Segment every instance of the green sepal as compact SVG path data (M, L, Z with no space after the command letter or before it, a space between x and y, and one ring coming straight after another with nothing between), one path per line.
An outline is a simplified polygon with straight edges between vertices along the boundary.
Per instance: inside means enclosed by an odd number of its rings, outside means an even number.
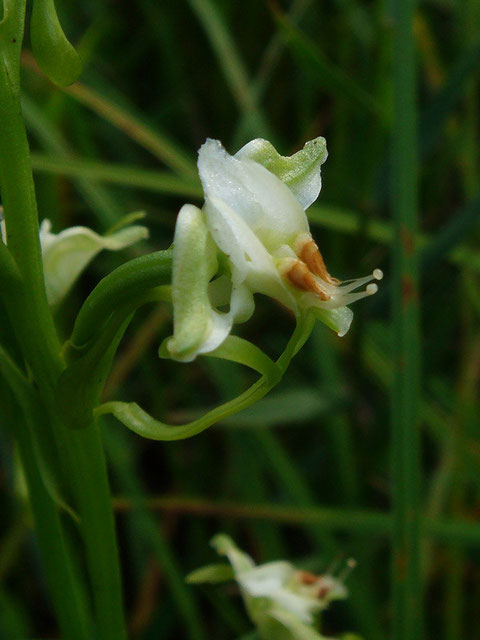
M34 0L30 26L32 49L37 62L44 73L51 81L60 86L67 86L75 82L79 77L82 71L82 63L77 52L65 35L59 21L55 6L54 0Z
M256 139L247 144L237 153L236 157L250 159L260 164L276 176L292 191L305 209L317 198L320 187L320 166L325 162L327 155L326 140L322 137L318 137L306 143L302 149L291 156L282 156L269 141L262 139Z
M185 577L186 583L193 584L203 584L201 583L216 584L226 582L234 579L234 572L230 564L223 563L221 564L211 564L193 571Z

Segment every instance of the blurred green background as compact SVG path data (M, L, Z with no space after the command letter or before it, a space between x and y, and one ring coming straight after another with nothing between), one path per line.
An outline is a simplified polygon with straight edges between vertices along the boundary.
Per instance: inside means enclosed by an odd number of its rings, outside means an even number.
M354 326L343 340L319 325L278 388L258 405L186 442L151 443L130 433L112 419L103 425L117 510L128 619L132 639L224 640L249 636L251 628L234 588L185 586L184 575L215 558L207 542L219 529L229 533L260 562L286 557L318 573L353 556L359 565L348 581L350 599L327 612L324 631L330 636L352 629L370 640L386 639L392 616L390 584L391 481L390 414L392 381L391 278L391 140L396 125L392 107L392 19L390 2L347 0L275 2L212 0L64 1L56 4L65 29L88 63L79 83L63 91L53 87L25 54L23 106L32 148L40 215L51 219L55 230L79 223L104 232L126 213L145 210L152 237L127 255L100 255L59 311L58 320L66 339L81 302L103 275L129 257L170 246L177 212L184 202L201 203L202 195L196 172L196 152L207 136L220 139L231 153L253 137L268 137L285 156L301 148L306 140L323 134L329 149L319 201L308 212L314 235L332 274L345 280L381 267L386 275L378 295L355 306ZM426 518L422 554L425 631L417 637L443 640L480 639L479 407L480 335L479 115L480 9L479 0L429 0L418 4L414 26L417 58L421 273L421 365L422 511ZM187 366L157 359L157 347L172 328L169 308L152 307L138 313L123 342L104 396L137 401L153 415L170 422L183 421L242 391L254 378L234 364L203 358ZM11 441L1 440L0 636L7 638L55 638L56 631L27 509L18 486ZM274 356L281 352L293 328L293 317L271 301L258 297L255 317L236 331Z

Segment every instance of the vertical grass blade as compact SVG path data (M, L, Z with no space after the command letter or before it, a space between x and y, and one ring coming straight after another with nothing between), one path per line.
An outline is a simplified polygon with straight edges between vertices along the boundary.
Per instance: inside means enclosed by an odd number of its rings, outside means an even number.
M392 137L392 185L391 198L394 223L393 275L394 375L392 392L392 493L394 526L393 531L393 604L392 639L397 640L416 640L421 636L420 525L419 500L420 471L419 450L419 408L420 404L418 266L416 241L418 210L417 179L418 174L416 108L416 74L413 29L415 0L395 0L394 5L394 74L393 78L394 122Z

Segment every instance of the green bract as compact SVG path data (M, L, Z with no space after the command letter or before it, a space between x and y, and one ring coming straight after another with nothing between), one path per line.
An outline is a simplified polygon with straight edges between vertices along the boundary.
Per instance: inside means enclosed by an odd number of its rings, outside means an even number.
M173 276L174 336L163 344L161 353L177 360L193 360L197 355L215 350L230 333L233 324L247 320L254 311L253 294L260 293L275 299L293 311L297 318L313 308L317 317L342 336L348 331L353 315L347 305L376 291L376 284L369 284L363 292L353 292L359 287L382 277L381 270L375 270L372 275L343 283L330 276L318 248L311 235L305 209L315 201L321 189L321 165L327 157L326 144L324 138L316 138L291 157L282 157L268 141L256 139L246 145L234 156L229 155L218 141L209 139L199 150L198 168L205 195L205 203L202 210L186 204L179 213L175 234Z
M54 0L34 0L30 25L32 49L39 66L51 81L60 86L68 86L77 80L82 70L82 65L79 55L65 36L57 15Z

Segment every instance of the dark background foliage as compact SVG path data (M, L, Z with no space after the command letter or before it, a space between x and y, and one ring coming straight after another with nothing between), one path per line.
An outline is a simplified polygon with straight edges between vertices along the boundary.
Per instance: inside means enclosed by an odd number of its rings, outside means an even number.
M389 2L349 0L274 2L211 0L65 1L56 3L67 32L88 62L80 82L64 92L51 86L25 54L23 109L29 130L41 217L51 218L55 230L81 223L103 232L129 211L145 211L151 238L126 254L99 255L57 314L65 338L80 303L103 275L129 257L170 246L178 208L186 201L200 204L202 197L195 168L196 151L206 137L219 138L232 153L252 137L267 137L287 156L317 134L326 137L329 151L320 198L309 212L312 229L331 272L341 278L360 276L380 266L386 275L378 295L355 306L353 329L341 340L320 325L277 389L258 405L188 441L162 444L142 440L111 419L103 425L118 518L127 610L132 639L181 638L192 640L239 638L251 629L234 588L185 586L183 577L192 569L215 560L208 541L219 529L229 533L260 562L286 557L319 572L353 555L359 565L349 580L350 600L334 605L324 621L329 636L352 629L372 640L386 638L391 617L389 533L391 529L390 399L392 368L390 253L392 238L390 195L392 112L392 20ZM423 562L426 626L425 638L452 640L480 638L479 498L480 261L478 171L478 64L480 60L479 0L432 0L419 3L414 24L418 61L421 245L421 357L422 509L426 517ZM253 378L247 370L206 357L186 366L157 359L157 346L171 330L170 309L152 307L137 315L119 351L104 397L136 400L152 414L173 423L189 418L246 388ZM0 562L0 626L7 638L55 637L55 629L29 519L12 456L11 442L0 443L3 460ZM237 330L273 356L281 352L294 324L288 312L268 300L259 298L254 319Z

